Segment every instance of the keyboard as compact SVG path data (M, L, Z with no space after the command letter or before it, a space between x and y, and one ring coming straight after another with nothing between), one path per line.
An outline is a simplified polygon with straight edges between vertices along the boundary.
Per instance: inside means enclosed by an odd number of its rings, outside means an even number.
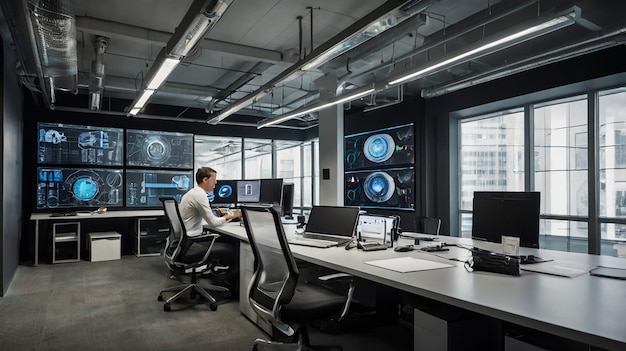
M337 242L333 241L316 239L308 238L292 238L288 240L289 244L308 246L314 247L325 248L338 245L337 244Z

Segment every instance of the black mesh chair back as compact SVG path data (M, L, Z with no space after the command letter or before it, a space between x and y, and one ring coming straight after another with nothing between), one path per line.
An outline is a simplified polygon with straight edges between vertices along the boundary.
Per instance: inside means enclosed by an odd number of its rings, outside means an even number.
M294 334L294 329L289 325L281 320L280 312L281 306L290 302L293 297L299 273L290 249L277 212L272 208L244 208L242 211L248 236L256 261L257 267L250 283L248 295L251 306L258 315L286 335L290 336Z

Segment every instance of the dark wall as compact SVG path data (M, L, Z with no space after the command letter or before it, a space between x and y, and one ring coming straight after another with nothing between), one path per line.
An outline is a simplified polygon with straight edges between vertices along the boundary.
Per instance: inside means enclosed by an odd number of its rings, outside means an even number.
M392 127L409 123L414 123L415 127L415 192L416 198L415 211L403 211L379 209L367 209L368 213L390 215L399 215L401 219L400 227L404 230L410 231L414 230L414 219L416 215L426 215L433 202L426 182L431 180L427 171L433 167L428 163L432 158L425 154L430 151L429 141L424 138L430 127L424 117L422 99L412 99L394 105L365 112L361 111L353 112L344 116L344 135L348 135L361 132L365 132L388 127Z
M0 288L0 296L4 296L17 269L19 258L19 244L22 231L22 195L21 191L22 185L23 154L22 149L23 128L22 121L22 92L15 73L10 52L3 43L3 50L1 59L3 68L2 72L0 102L2 117L2 125L3 133L1 158L2 162L2 216L0 220L2 224L2 231L0 243L0 270L2 286Z

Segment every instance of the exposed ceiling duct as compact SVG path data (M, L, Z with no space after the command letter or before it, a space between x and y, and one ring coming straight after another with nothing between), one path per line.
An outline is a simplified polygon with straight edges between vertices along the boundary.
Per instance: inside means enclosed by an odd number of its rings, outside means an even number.
M220 124L258 126L263 120L274 120L296 111L309 112L272 127L302 129L314 127L318 122L318 109L327 102L336 102L374 87L374 92L345 103L345 109L371 110L420 96L428 98L535 68L623 43L622 34L608 35L625 26L626 1L620 0L504 0L473 1L461 0L316 0L312 8L310 0L269 1L247 0L223 0L229 7L206 35L188 36L197 27L191 19L204 20L212 11L194 11L194 17L187 15L192 4L200 9L212 8L218 0L153 0L148 8L143 3L118 0L103 2L61 0L13 0L0 2L6 24L2 30L4 43L16 53L16 72L24 86L32 91L35 101L50 109L71 108L78 110L126 115L131 105L145 89L154 93L140 114L144 118L154 117L201 122L225 118ZM512 42L504 47L471 55L467 52L519 26L550 17L575 6L582 10L572 18L575 24L529 40ZM328 99L316 82L323 76L334 78L339 89L329 86L335 96ZM170 75L158 75L162 83L157 89L149 84L165 64ZM185 52L174 67L160 51L172 54ZM392 85L392 79L417 71L416 78ZM196 45L186 46L186 37L201 37ZM353 38L371 38L354 46Z
M77 93L77 61L75 17L72 0L33 0L28 3L30 18L34 33L34 40L41 65L45 82L41 82L42 85L49 85L43 89L49 89L52 98L56 89ZM53 97L50 102L54 103Z

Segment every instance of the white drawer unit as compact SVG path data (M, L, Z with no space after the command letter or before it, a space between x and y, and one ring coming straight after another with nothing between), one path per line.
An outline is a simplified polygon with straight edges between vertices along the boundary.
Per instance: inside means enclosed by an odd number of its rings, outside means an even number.
M121 234L114 232L96 232L92 233L89 233L89 242L90 258L91 262L114 260L119 260L121 256Z
M53 238L52 253L52 263L76 262L80 260L80 222L61 222L59 223L54 223L52 234Z

